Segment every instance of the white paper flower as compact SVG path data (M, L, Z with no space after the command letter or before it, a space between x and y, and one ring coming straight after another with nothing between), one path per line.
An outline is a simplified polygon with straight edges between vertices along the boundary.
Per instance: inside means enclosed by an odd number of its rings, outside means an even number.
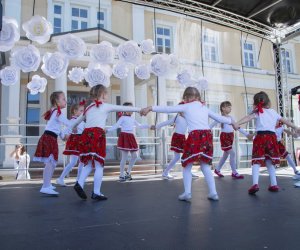
M43 63L44 63L41 68L44 73L48 76L54 79L55 79L61 76L67 69L69 61L68 61L67 57L62 54L58 52L54 52L56 53L46 53L43 57Z
M105 87L109 87L110 83L110 77L111 75L107 66L98 64L90 64L89 67L84 70L84 77L87 82L88 82L90 87L97 86L95 85L101 84L105 86Z
M106 41L104 41L99 44L94 45L91 50L90 55L93 60L97 63L104 64L112 64L115 56L115 50L111 43Z
M21 69L24 73L28 72L35 71L37 70L40 64L41 60L40 52L39 51L36 47L32 45L28 45L27 47L21 48L13 52L11 55L12 64L16 67Z
M178 66L179 66L179 62L177 56L173 54L171 54L169 55L170 63L170 69L173 70L177 70Z
M119 62L113 66L112 72L114 76L120 79L125 79L128 75L129 69L126 63L120 62Z
M57 46L58 50L67 57L71 59L75 59L83 56L86 51L86 45L84 41L80 38L72 34L68 34L63 36L59 39Z
M84 78L84 70L82 68L78 67L76 67L72 68L69 72L68 77L72 82L78 83L77 84L83 80Z
M200 90L207 90L208 88L208 80L204 77L202 77L196 80L195 81L195 82L197 86Z
M38 92L42 93L44 92L47 84L47 80L46 79L41 77L38 75L34 75L32 78L31 83L30 81L27 85L27 87L30 91L30 94L34 95L40 93Z
M53 32L53 27L51 23L45 18L41 16L37 15L36 15L22 25L23 30L26 32L26 37L31 40L34 41L38 42L40 44L44 44L49 41L50 37L50 36Z
M155 46L154 48L153 40L149 39L144 40L142 41L140 47L141 45L142 52L146 54L150 54L155 51Z
M170 58L165 54L158 54L153 56L150 62L151 70L156 76L164 76L168 74L170 66Z
M150 65L148 64L142 64L135 67L135 73L138 78L142 80L146 80L149 79L151 74L150 69Z
M191 73L187 70L183 70L182 72L177 75L177 79L180 85L187 86L193 85L194 82L192 81L192 77Z
M6 67L0 71L0 73L1 83L6 86L10 86L16 84L19 80L19 76L18 69L16 67L10 66L8 66Z
M138 64L141 60L142 56L142 52L141 49L135 41L128 41L118 46L117 51L119 58L122 61L133 64Z
M2 22L2 29L0 33L0 51L4 52L8 51L14 46L15 42L19 41L20 37L20 33L19 33L17 21L14 19L7 17L4 16Z

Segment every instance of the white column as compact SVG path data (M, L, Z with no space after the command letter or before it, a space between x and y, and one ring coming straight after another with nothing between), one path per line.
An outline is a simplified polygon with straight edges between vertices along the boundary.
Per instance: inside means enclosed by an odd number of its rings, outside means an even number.
M71 1L68 0L64 1L64 9L63 11L64 15L64 19L63 21L64 27L63 31L65 32L67 31L71 31L71 22L72 18L71 14L72 12L70 2Z
M121 105L125 102L129 102L133 103L134 106L135 104L135 88L134 77L134 73L132 69L131 68L127 78L123 80L121 80L121 101Z
M133 34L133 40L139 43L140 42L145 39L145 26L144 19L145 21L144 12L144 7L142 6L134 5L133 3L132 8L132 16Z
M22 23L21 20L21 7L22 5L21 0L5 0L3 4L3 10L4 10L3 14L6 16L11 17L16 19L20 29Z
M13 160L9 158L10 152L12 152L15 144L20 143L20 130L19 126L9 126L9 124L14 124L19 124L20 118L20 79L15 85L11 86L6 86L2 85L1 106L7 108L2 108L1 113L1 120L3 124L8 124L7 126L2 126L1 132L3 136L6 145L3 147L1 147L1 153L3 161L3 167L7 168L8 167L13 167ZM20 71L19 73L19 80L20 78Z
M55 79L54 90L55 91L63 91L65 94L66 100L67 98L67 75L65 72L63 75L58 78ZM63 109L62 111L66 116L67 112L67 109Z
M166 87L166 79L162 77L158 77L158 92L157 90L158 98L158 105L164 106L167 105L167 101L166 96L167 96ZM167 114L160 113L158 118L159 122L167 120Z
M142 85L137 85L135 88L136 97L135 102L137 107L139 107L143 108L148 106L147 93L147 84L140 84ZM148 118L144 116L136 115L135 117L137 121L141 123L142 124L147 124L148 120ZM146 137L147 135L148 137L148 130L146 129L142 129L138 131L137 130L137 135Z

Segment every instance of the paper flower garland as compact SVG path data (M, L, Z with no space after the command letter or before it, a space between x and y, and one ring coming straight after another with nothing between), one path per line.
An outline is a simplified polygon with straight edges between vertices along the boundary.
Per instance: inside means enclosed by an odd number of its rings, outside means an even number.
M80 82L84 79L84 70L82 68L78 67L73 67L75 68L71 68L73 69L69 71L68 78L72 81L78 84Z
M112 45L112 44L106 41L104 41L99 44L94 45L91 50L90 55L94 62L102 64L112 64L115 56L115 50Z
M149 79L151 74L150 69L150 65L148 64L142 64L135 67L135 73L138 78L142 80L144 80Z
M41 68L44 73L48 76L54 79L55 79L61 76L67 70L68 64L69 63L67 57L62 54L58 52L54 52L56 53L46 53L43 57L43 63L44 63Z
M179 66L179 62L177 56L173 55L175 54L171 54L169 55L170 63L170 69L173 70L177 70L178 66Z
M155 50L154 43L153 45L153 40L149 39L144 40L142 41L140 46L142 50L142 52L146 54L150 54L154 52Z
M127 65L126 64L122 62L119 62L113 66L112 72L114 76L120 79L125 79L128 75L129 69Z
M86 45L84 41L80 38L76 36L71 34L69 34L62 36L59 40L57 46L58 50L68 58L73 59L75 59L83 56L86 51Z
M26 32L26 36L27 38L40 44L44 44L49 41L50 37L50 36L53 32L53 28L52 24L43 17L38 15L32 17L29 21L25 22L22 26L24 31Z
M142 57L142 53L141 49L135 41L128 41L118 46L117 51L118 56L120 60L124 62L133 64L137 64L141 61Z
M13 52L11 56L12 64L18 68L20 68L24 73L34 71L36 71L40 65L41 59L39 50L34 46L32 45L28 45L27 47L21 48Z
M105 87L109 87L110 83L110 77L112 73L109 65L91 64L85 69L84 73L85 73L84 77L87 82L88 82L90 87L97 86L95 85L101 84L105 86Z
M29 88L30 94L35 95L39 93L39 92L42 93L44 92L47 84L47 80L44 78L42 78L38 75L34 75L32 78L31 83L30 81L27 85L28 90Z
M196 84L199 89L203 90L207 90L208 88L208 80L204 77L202 77L196 80L195 81Z
M192 82L192 77L191 73L187 70L183 70L182 72L177 75L177 81L178 81L180 85L186 86L190 86L194 84L193 80Z
M169 71L170 62L170 58L165 54L158 54L153 56L150 62L151 70L156 76L162 76L160 77L167 75Z
M18 69L16 67L10 66L8 66L6 67L0 71L0 76L2 84L6 86L11 86L15 84L19 81L19 76Z
M4 52L8 51L14 46L15 42L19 41L20 37L20 34L18 30L18 25L16 20L11 18L5 17L4 15L2 23L2 29L0 33L0 51Z

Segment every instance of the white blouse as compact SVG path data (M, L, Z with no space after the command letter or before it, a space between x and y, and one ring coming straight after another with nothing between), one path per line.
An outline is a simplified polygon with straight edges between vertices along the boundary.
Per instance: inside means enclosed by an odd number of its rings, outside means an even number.
M141 129L148 129L150 126L146 124L141 124L134 119L133 117L129 116L122 115L118 120L117 123L116 123L110 128L106 130L109 132L115 130L119 128L121 128L121 132L132 133L133 135L135 127L137 127Z
M179 114L175 116L168 120L163 122L156 125L156 129L159 129L163 127L168 125L172 125L175 124L175 133L181 134L185 135L185 134L187 130L187 123L185 119L180 115Z

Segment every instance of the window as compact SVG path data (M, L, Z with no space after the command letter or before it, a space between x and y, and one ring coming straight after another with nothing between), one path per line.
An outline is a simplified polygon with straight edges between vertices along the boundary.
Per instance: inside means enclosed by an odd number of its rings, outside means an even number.
M255 47L254 43L250 42L245 42L243 47L244 65L244 66L249 67L256 67L255 52Z
M55 4L54 7L54 14L53 25L54 33L61 33L63 31L62 28L62 6L60 5Z
M169 54L171 53L172 41L172 31L171 27L161 26L160 26L156 28L156 46L157 52L165 53Z
M282 50L282 58L283 70L287 72L288 73L293 73L293 67L292 58L292 54L290 50L284 50L286 49Z
M75 30L86 29L88 28L88 10L83 8L72 7L71 14L72 18L71 23L71 30Z
M205 61L217 62L219 61L218 54L218 33L211 30L204 29L203 40L203 56Z
M40 94L35 95L31 95L29 92L27 95L27 101L26 120L26 124L30 124L31 125L40 123L40 116L41 118L40 111ZM27 136L38 136L39 134L39 126L27 126L26 128L26 132Z
M106 18L106 14L104 10L100 10L102 11L98 11L97 14L97 24L98 28L102 28L107 29Z

